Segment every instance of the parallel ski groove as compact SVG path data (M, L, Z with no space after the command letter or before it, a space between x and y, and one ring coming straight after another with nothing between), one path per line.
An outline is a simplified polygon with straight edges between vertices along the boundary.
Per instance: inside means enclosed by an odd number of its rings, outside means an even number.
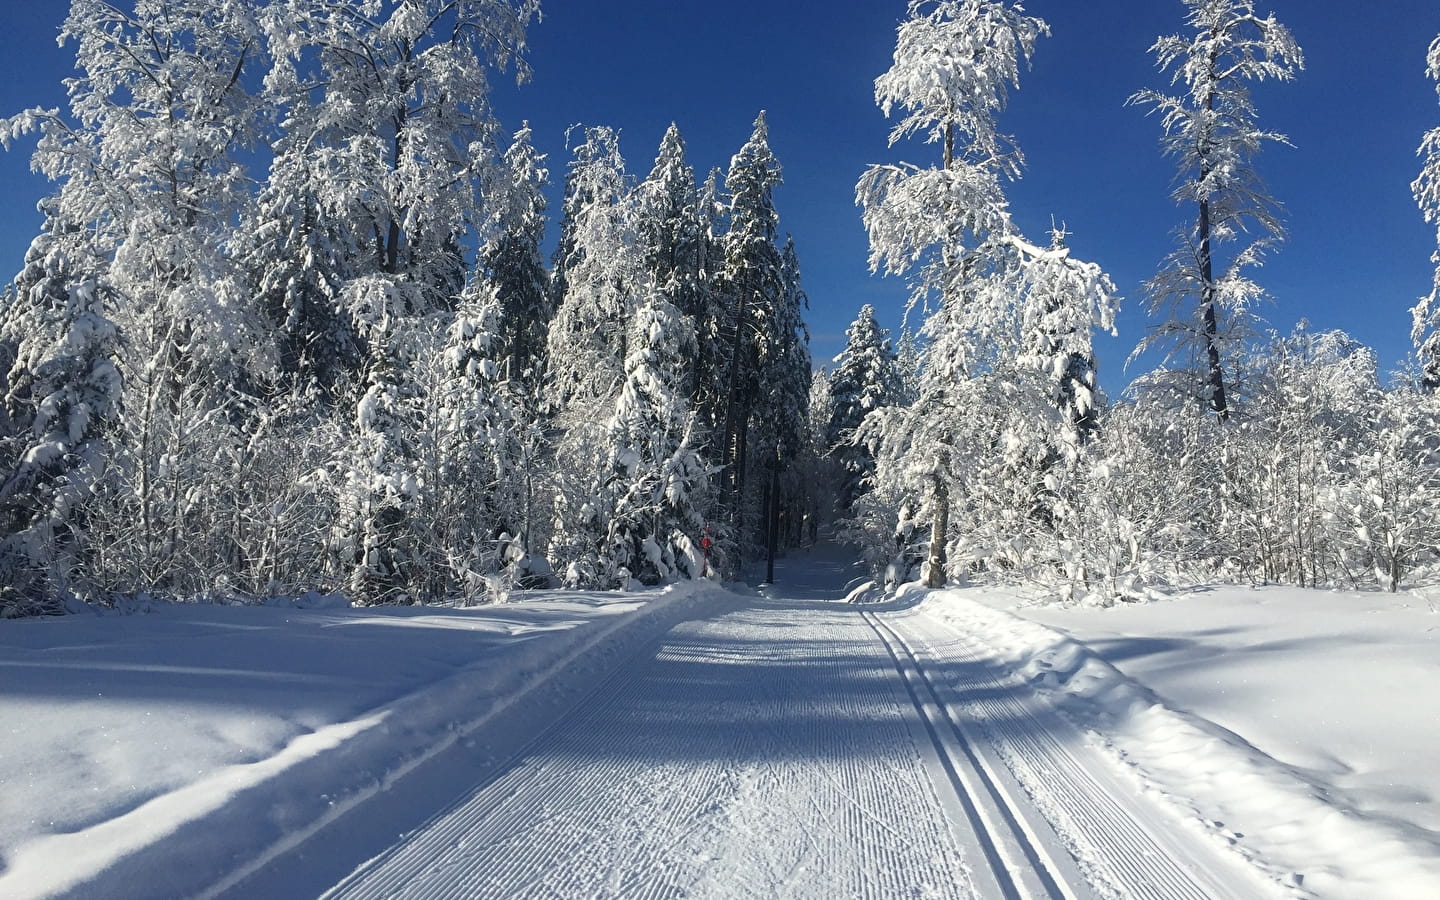
M976 754L961 726L954 720L918 658L901 636L873 613L862 613L890 654L936 748L949 781L961 799L999 890L1008 898L1048 897L1073 899L1076 895L1064 885L1047 850L1039 844L1015 809L1015 803ZM1017 851L1024 859L1014 858Z
M1172 824L1157 810L1148 810L1145 800L1128 806L1117 799L1127 789L1119 779L1105 775L1103 761L1092 759L1089 766L1057 737L1062 732L1079 738L1054 712L1036 706L1033 697L958 631L952 637L940 642L912 639L910 646L922 646L915 658L929 654L931 669L956 668L954 692L938 677L939 692L968 712L971 725L988 733L992 750L1004 758L1004 764L1032 796L1032 802L1050 807L1043 810L1095 889L1111 897L1142 900L1210 900L1256 896L1263 886L1258 880L1246 893L1237 893L1237 878L1245 879L1234 860L1222 859L1208 844L1176 840ZM903 618L891 629L903 640ZM959 708L951 716L960 718Z

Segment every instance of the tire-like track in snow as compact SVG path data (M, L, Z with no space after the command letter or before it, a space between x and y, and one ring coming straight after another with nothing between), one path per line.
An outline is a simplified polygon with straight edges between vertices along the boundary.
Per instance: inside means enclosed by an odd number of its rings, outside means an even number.
M855 610L830 604L762 603L711 620L681 624L654 653L631 662L589 705L542 735L501 776L469 790L458 802L354 872L326 895L335 898L626 897L933 898L991 896L970 879L985 863L970 858L954 838L954 823L916 746L916 714L883 646Z

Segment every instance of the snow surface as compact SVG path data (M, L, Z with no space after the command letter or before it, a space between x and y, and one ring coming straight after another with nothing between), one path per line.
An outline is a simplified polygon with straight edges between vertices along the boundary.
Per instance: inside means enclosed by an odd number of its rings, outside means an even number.
M298 840L514 706L531 707L504 718L510 734L533 732L572 705L584 681L608 670L674 622L713 603L720 593L704 581L659 595L572 594L475 609L404 608L315 610L167 605L141 616L85 616L0 623L0 722L6 723L0 750L0 897L95 894L92 879L102 879L104 896L187 896L225 876L265 862L266 854Z
M993 647L1002 659L1141 780L1301 896L1384 898L1440 898L1440 699L1431 688L1440 674L1440 616L1423 596L1275 588L1218 588L1153 603L1104 609L1027 606L1011 591L977 588L936 594L925 602L932 612Z
M1420 597L1227 588L1118 610L1027 608L1013 591L910 589L886 604L837 602L866 596L853 557L833 548L781 562L775 583L743 596L703 583L643 594L557 594L474 610L159 606L149 614L0 622L0 897L163 897L640 896L1217 898L1440 897L1436 796L1438 616Z
M1041 608L1020 609L1020 614L1076 637L1125 674L1148 685L1170 705L1198 715L1243 736L1257 748L1333 790L1362 812L1402 819L1440 835L1440 692L1432 688L1440 682L1440 609L1413 594L1330 592L1265 587L1216 589L1149 604L1118 606L1108 610Z
M865 623L851 610L773 602L677 627L655 655L606 692L604 700L565 722L504 776L462 797L436 820L408 836L325 895L332 898L525 897L973 897L961 855L913 745L902 689Z

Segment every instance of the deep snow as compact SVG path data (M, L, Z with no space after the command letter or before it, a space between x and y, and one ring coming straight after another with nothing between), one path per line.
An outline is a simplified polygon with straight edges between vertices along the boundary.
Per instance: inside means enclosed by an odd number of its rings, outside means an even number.
M475 747L487 723L503 725L507 741L541 729L587 692L587 687L681 618L706 609L720 593L706 582L655 595L565 594L482 608L287 609L207 606L159 606L146 616L94 615L0 623L0 805L0 896L17 899L70 890L81 896L184 896L249 870L461 739Z
M1426 599L1412 594L1343 593L1281 588L1215 588L1147 604L1101 609L1028 606L1013 591L975 588L945 592L928 599L936 615L991 646L1015 673L1107 749L1115 763L1206 830L1302 896L1377 898L1440 898L1440 833L1433 828L1440 747L1440 702L1428 687L1440 672L1439 619Z
M1407 821L1440 835L1440 689L1440 612L1431 601L1412 593L1310 591L1278 587L1221 587L1142 605L1097 609L1025 608L1019 614L1075 636L1123 673L1151 687L1173 707L1193 713L1241 735L1259 749L1339 794L1360 811Z
M1440 615L1420 596L1224 588L1113 610L1026 607L1018 593L992 588L909 593L892 604L865 607L893 632L888 649L856 608L833 602L858 593L854 558L830 549L783 562L775 583L746 598L702 584L634 595L553 594L474 610L158 606L147 615L93 615L0 624L0 896L287 897L392 895L401 886L515 897L532 888L613 896L684 891L703 896L990 896L982 848L947 795L945 768L971 756L981 772L993 768L1023 830L1073 857L1054 870L1082 896L1440 897L1440 694ZM906 681L934 683L931 703Z

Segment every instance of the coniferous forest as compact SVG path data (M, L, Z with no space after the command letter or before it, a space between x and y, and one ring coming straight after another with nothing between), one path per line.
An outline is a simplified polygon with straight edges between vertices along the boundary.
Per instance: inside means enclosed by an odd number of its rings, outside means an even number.
M801 270L807 236L787 236L774 196L782 177L763 111L726 171L696 173L673 126L646 166L626 162L613 127L576 127L568 160L546 159L525 122L500 123L489 101L495 78L527 78L526 43L540 0L71 0L61 34L77 63L66 110L30 109L4 121L0 138L52 181L44 220L0 307L0 616L40 615L146 597L246 601L318 590L364 604L493 602L530 586L619 589L705 576L731 578L768 550L812 543L823 526L858 547L882 582L1019 579L1063 598L1105 603L1143 598L1166 585L1227 581L1397 588L1435 565L1440 529L1440 251L1435 289L1415 306L1413 371L1381 373L1375 353L1336 330L1267 331L1254 310L1267 295L1259 264L1285 248L1282 203L1265 189L1263 148L1281 142L1251 98L1253 84L1303 77L1304 55L1286 27L1249 0L1183 0L1151 51L1167 87L1130 98L1174 168L1174 245L1144 290L1152 322L1137 351L1161 362L1115 398L1100 391L1092 334L1114 329L1120 298L1102 263L1075 258L1063 227L1028 236L1016 226L1004 191L1025 172L1022 154L1001 124L1049 30L1020 3L997 0L911 0L896 34L893 65L875 79L876 132L889 128L895 159L856 173L857 215L870 235L870 267L914 288L906 329L892 340L869 305L859 310L835 361L811 360ZM1413 194L1426 223L1440 227L1440 127L1424 136ZM550 182L564 185L559 209L546 208ZM1440 40L1424 62L1440 80Z

